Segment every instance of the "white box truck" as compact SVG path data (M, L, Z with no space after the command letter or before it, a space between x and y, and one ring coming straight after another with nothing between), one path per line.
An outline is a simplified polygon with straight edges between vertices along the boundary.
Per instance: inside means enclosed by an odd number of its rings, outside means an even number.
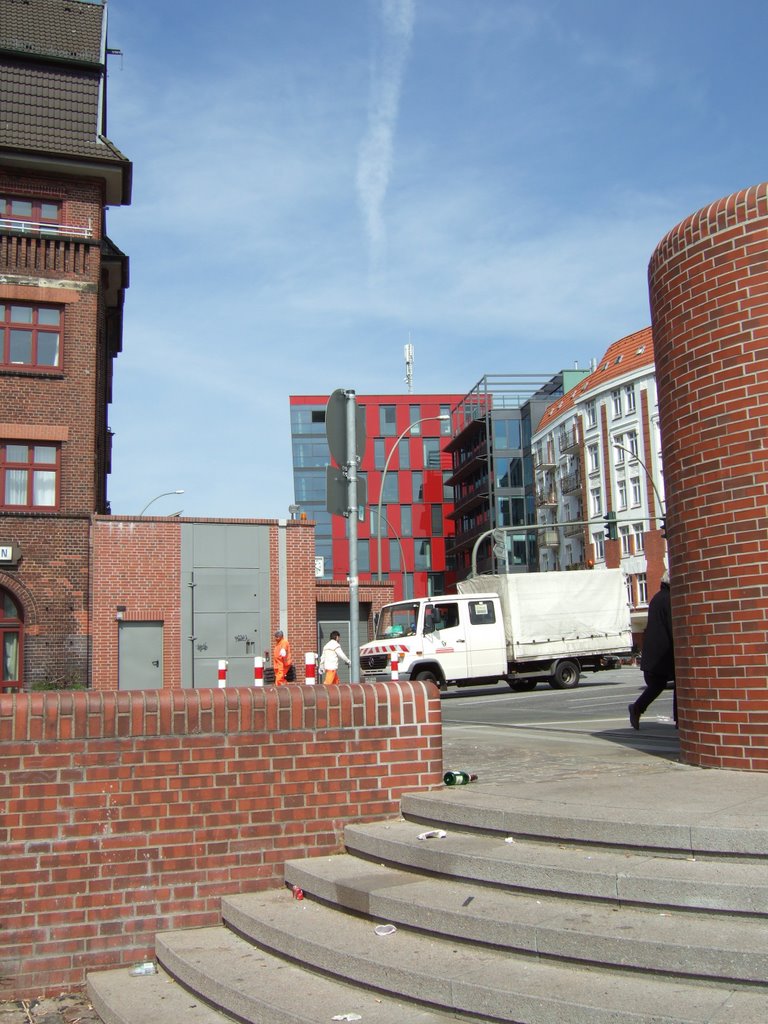
M398 602L384 607L378 617L375 638L360 648L360 664L364 681L390 679L394 657L400 679L430 679L444 689L450 684L464 686L494 683L502 679L516 691L532 690L542 678L557 689L576 687L582 672L616 668L632 651L630 613L622 570L605 569L474 577L457 585L460 593Z

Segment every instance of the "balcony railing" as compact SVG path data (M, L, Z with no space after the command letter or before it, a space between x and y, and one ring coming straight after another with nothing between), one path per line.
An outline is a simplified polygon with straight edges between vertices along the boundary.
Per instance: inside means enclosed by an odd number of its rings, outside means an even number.
M94 237L90 220L87 226L66 225L41 222L22 221L9 218L0 218L0 230L12 231L17 233L41 236L56 236L77 237L89 239Z
M566 494L575 492L581 489L581 475L578 471L573 473L562 475L560 484L562 492Z

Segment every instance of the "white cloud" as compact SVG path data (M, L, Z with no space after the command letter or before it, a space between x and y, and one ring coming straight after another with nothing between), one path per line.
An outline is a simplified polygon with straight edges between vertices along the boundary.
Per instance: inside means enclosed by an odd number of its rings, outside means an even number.
M383 208L392 170L394 145L403 76L413 33L414 19L414 0L380 0L381 34L371 68L371 86L367 131L360 145L357 172L357 190L368 240L370 267L373 274L379 269L383 255L385 236Z

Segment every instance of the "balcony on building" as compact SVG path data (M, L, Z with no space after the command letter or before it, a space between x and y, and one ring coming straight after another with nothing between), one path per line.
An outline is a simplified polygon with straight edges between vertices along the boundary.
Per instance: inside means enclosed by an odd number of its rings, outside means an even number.
M582 486L581 473L577 471L572 473L564 474L561 478L560 483L560 487L563 494L571 494L580 491Z

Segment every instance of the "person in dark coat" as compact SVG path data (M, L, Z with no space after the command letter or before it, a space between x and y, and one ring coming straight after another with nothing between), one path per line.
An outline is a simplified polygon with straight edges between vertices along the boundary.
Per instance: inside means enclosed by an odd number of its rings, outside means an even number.
M675 679L674 653L669 576L665 571L662 578L659 591L655 594L648 606L648 619L643 642L640 665L644 675L645 688L636 701L628 706L630 723L635 730L639 730L640 718L649 706L665 689L668 681ZM676 693L673 702L675 724L677 724Z

